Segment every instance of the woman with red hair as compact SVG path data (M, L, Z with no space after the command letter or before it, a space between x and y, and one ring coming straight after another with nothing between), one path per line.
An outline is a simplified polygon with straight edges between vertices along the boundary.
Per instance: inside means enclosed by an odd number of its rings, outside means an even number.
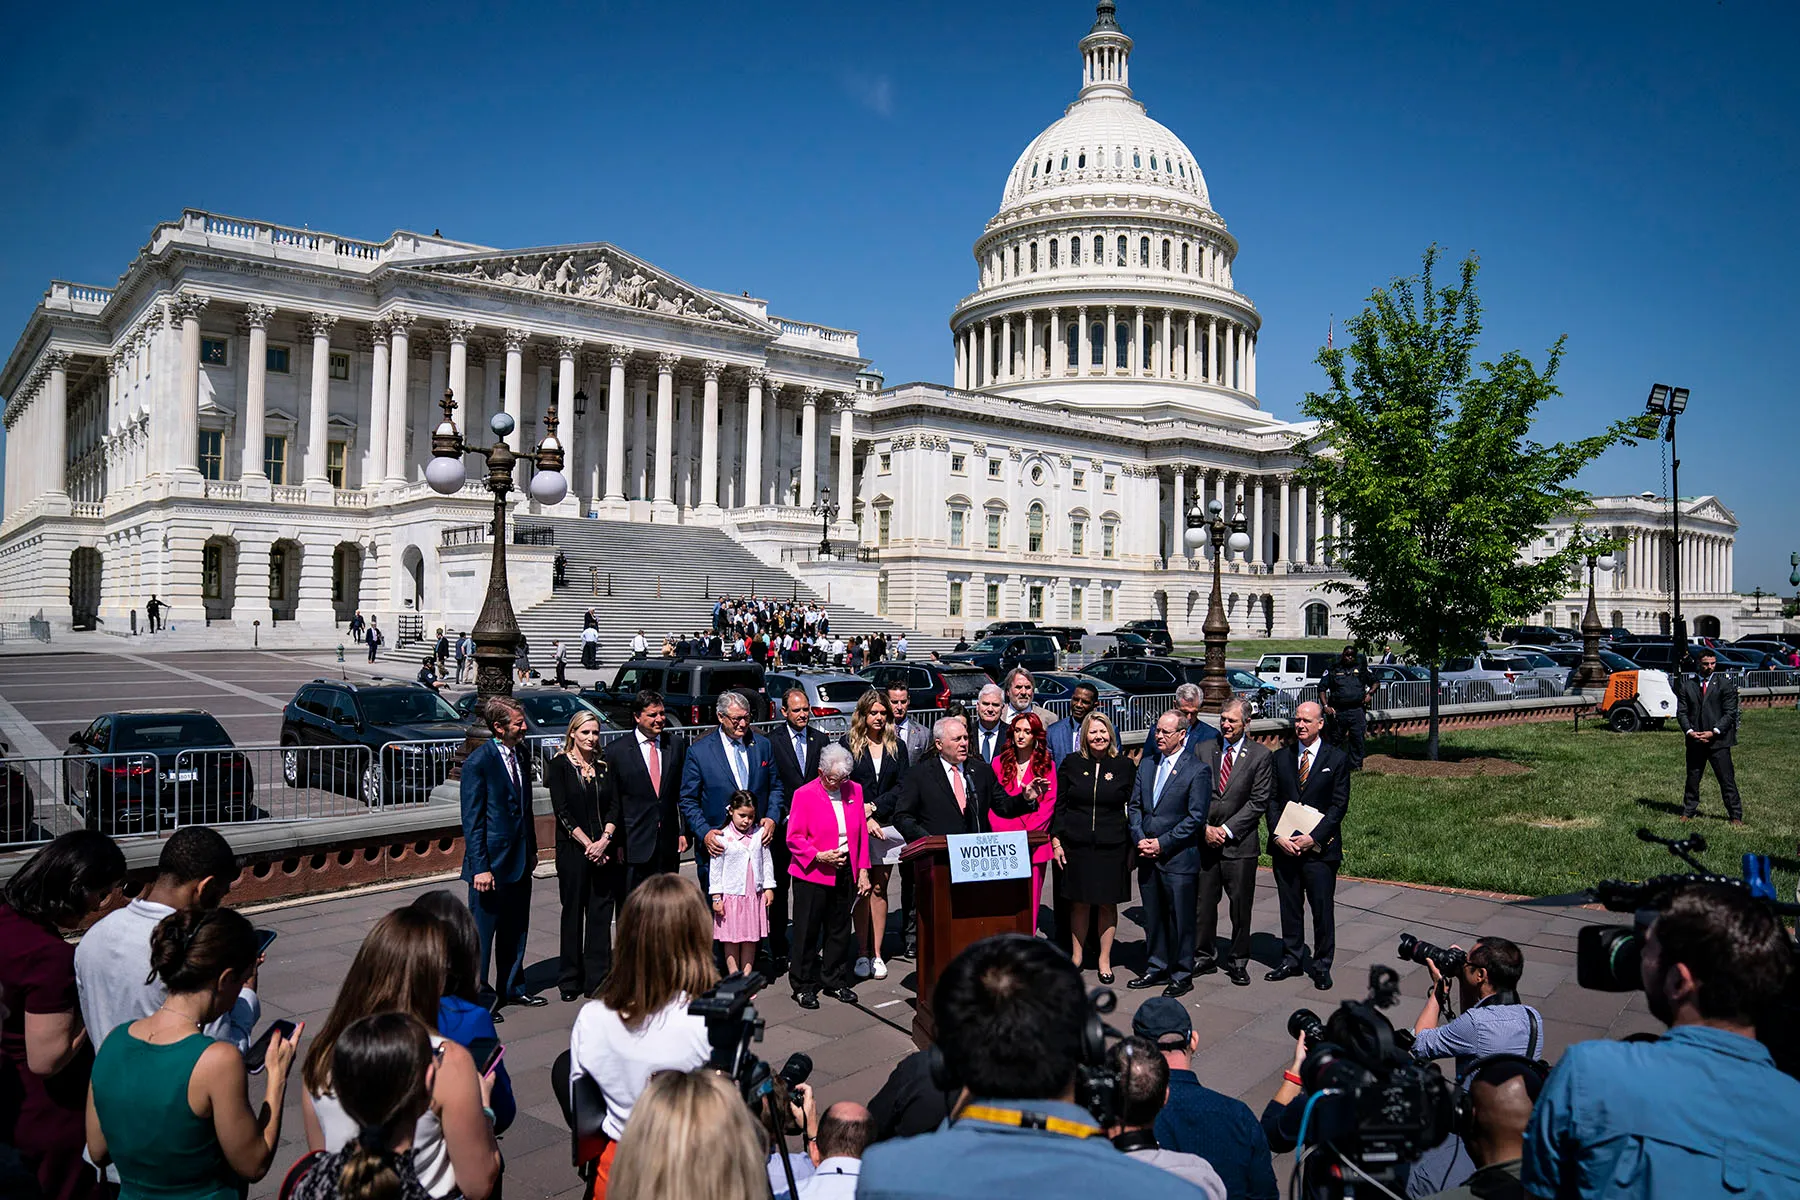
M1022 816L1007 818L995 814L990 818L994 831L1023 830L1029 832L1048 832L1052 820L1056 798L1056 776L1043 724L1036 714L1028 712L1015 715L1009 726L1009 738L992 765L1003 789L1011 796L1024 795L1036 805ZM1034 933L1046 865L1054 855L1051 842L1047 839L1032 855L1032 908Z

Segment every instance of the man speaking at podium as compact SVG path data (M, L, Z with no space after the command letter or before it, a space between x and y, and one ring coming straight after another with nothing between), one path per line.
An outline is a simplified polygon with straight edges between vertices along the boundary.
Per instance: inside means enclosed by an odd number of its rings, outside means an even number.
M992 832L990 817L995 814L1012 818L1030 810L1031 801L1005 793L988 763L969 755L969 732L962 718L944 717L933 726L935 756L927 756L906 773L895 808L894 824L909 843L930 836Z

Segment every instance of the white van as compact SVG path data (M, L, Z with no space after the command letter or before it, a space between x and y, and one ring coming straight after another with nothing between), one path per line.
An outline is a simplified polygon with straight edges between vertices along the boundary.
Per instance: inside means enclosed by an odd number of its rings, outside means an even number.
M1283 689L1294 690L1310 685L1316 685L1324 672L1341 655L1327 652L1307 652L1303 653L1272 653L1263 655L1254 672L1258 677Z

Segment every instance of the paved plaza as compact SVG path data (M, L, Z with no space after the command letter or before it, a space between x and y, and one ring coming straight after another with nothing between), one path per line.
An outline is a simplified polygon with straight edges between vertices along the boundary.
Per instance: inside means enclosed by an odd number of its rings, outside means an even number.
M1324 1016L1338 1001L1363 997L1370 964L1390 963L1403 973L1403 998L1389 1016L1410 1028L1426 991L1423 968L1400 962L1393 951L1400 931L1411 930L1427 941L1466 944L1481 934L1507 936L1522 945L1527 964L1520 992L1544 1013L1550 1058L1572 1042L1659 1028L1639 995L1611 995L1581 990L1574 981L1576 932L1581 923L1621 919L1554 903L1512 902L1375 883L1343 881L1338 892L1339 956L1332 993L1319 993L1306 978L1266 984L1258 966L1247 989L1233 986L1220 974L1203 977L1187 1000L1202 1046L1195 1068L1204 1084L1244 1099L1257 1113L1274 1090L1293 1050L1284 1028L1292 1010L1308 1006ZM567 1132L549 1086L549 1065L566 1044L578 1005L555 1001L556 894L554 880L539 880L534 890L529 979L553 1001L539 1010L507 1009L500 1029L520 1111L517 1121L502 1138L508 1199L577 1196ZM824 1000L819 1011L799 1010L782 980L763 993L758 1002L769 1029L758 1052L778 1067L795 1050L812 1055L820 1106L843 1099L867 1102L911 1046L912 964L899 960L886 981L863 981L855 1007ZM451 881L279 906L255 916L257 924L281 931L261 974L265 1018L287 1016L319 1028L362 936L379 916L433 887L462 887ZM1115 1028L1128 1029L1131 1014L1147 995L1123 988L1145 956L1138 908L1132 904L1121 913ZM273 1197L281 1172L304 1150L297 1084L291 1086L277 1169L250 1196ZM1278 956L1276 897L1267 871L1260 873L1254 954L1267 965Z

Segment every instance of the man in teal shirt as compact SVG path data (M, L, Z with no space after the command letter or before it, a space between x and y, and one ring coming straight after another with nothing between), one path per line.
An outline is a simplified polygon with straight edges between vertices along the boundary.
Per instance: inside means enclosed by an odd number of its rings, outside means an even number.
M961 1094L948 1122L935 1133L883 1142L866 1150L856 1192L858 1200L993 1200L997 1197L1026 1196L1036 1200L1091 1200L1101 1196L1136 1200L1193 1200L1197 1189L1176 1176L1125 1156L1111 1144L1088 1111L1076 1103L1076 1076L1089 1009L1079 973L1068 958L1044 940L1013 934L983 939L950 961L932 993L938 1045L950 1074L940 1080Z
M1800 1083L1776 1069L1768 1049L1755 1039L1755 1017L1780 995L1794 967L1794 945L1772 909L1737 885L1712 884L1687 887L1672 897L1648 930L1642 955L1642 976L1649 1008L1670 1030L1655 1042L1590 1041L1569 1048L1550 1077L1533 1111L1525 1142L1522 1179L1528 1194L1550 1200L1678 1200L1709 1196L1762 1200L1800 1196L1800 1156L1793 1147L1800 1128Z

